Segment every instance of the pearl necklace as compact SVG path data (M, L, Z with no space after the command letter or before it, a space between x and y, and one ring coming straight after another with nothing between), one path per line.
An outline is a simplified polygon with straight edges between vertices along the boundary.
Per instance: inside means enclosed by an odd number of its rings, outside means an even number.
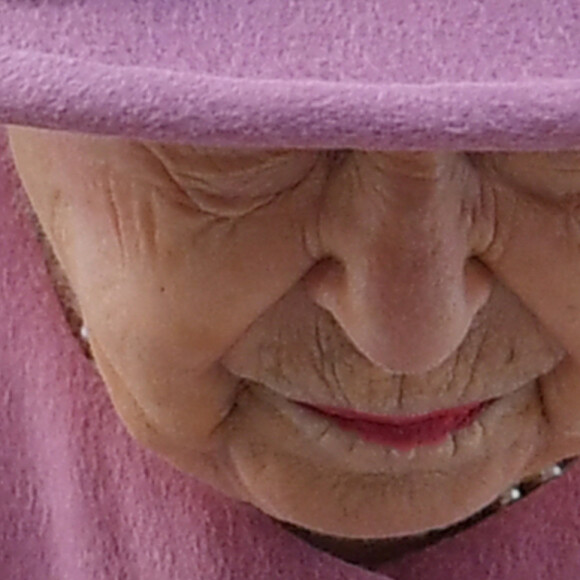
M575 457L563 460L543 470L538 474L526 478L517 484L511 486L494 501L482 510L464 522L456 524L463 529L499 511L503 508L513 504L527 496L532 492L550 481L559 477L578 459Z

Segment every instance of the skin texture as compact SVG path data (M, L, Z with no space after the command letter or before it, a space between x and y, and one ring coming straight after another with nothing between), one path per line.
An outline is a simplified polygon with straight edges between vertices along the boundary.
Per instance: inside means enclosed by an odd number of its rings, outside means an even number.
M223 150L143 142L13 127L10 136L14 158L33 207L76 298L79 313L89 330L92 353L119 415L136 439L228 495L251 503L277 519L320 533L347 538L392 538L447 526L476 512L514 482L580 450L580 152L419 152ZM415 415L497 398L475 423L438 444L403 453L364 441L293 405L296 400L388 415Z

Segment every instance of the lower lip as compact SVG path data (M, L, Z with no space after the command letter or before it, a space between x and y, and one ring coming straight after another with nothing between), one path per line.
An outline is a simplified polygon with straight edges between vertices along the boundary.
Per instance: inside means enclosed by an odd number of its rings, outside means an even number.
M403 451L407 451L420 446L435 445L444 441L449 434L465 428L472 424L477 418L493 401L486 401L460 407L409 417L373 415L360 413L334 407L316 406L299 402L301 406L326 417L345 430L357 433L363 439L369 442L387 446Z

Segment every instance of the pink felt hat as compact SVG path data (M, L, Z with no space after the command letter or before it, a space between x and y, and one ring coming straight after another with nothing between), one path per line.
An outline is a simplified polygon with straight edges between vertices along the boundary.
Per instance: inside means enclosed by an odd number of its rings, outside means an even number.
M391 149L547 149L580 147L580 2L573 0L0 0L0 122L206 145Z

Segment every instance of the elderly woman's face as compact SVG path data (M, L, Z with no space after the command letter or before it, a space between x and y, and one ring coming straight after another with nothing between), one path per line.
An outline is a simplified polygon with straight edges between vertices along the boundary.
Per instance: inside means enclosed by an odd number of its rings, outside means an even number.
M69 281L89 332L92 351L116 408L133 435L184 470L282 520L328 534L358 538L396 536L448 525L478 510L514 482L563 457L580 452L580 224L580 152L518 153L263 151L205 149L12 128L11 141L19 171L41 223ZM327 407L385 416L387 423L331 418ZM455 413L424 414L459 408ZM322 412L298 402L324 407Z

